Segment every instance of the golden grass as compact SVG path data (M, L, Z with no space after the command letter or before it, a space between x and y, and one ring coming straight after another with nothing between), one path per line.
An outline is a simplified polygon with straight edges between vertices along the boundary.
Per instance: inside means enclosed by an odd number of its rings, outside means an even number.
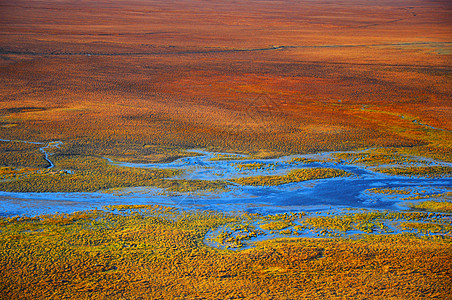
M428 201L423 201L419 203L413 204L410 205L411 208L418 210L423 210L435 212L442 212L451 213L452 211L452 202L447 200L443 201L439 200L432 200Z
M43 145L30 144L19 142L6 142L0 141L0 166L30 167L35 167L42 168L48 166L48 162L44 160L44 156L39 150L40 147L45 146Z
M375 193L389 195L406 195L411 193L411 189L407 188L400 189L390 188L372 188L367 190L368 191L372 193Z
M210 248L203 243L204 236L210 230L229 223L238 221L237 217L207 212L183 212L152 206L124 206L122 214L114 214L108 211L95 211L65 215L43 216L36 218L2 219L0 225L0 294L9 299L61 299L66 297L74 299L135 298L151 299L160 298L195 298L218 299L236 298L259 299L265 298L286 299L288 294L293 298L317 299L318 297L334 299L351 298L357 299L380 298L442 298L450 293L450 279L452 274L450 269L451 247L450 239L422 239L407 235L383 236L369 236L357 239L286 239L268 240L256 243L255 248L232 252ZM242 215L242 221L249 218Z
M95 157L83 156L53 156L56 166L54 169L31 169L29 168L15 169L7 167L1 169L0 178L5 180L0 181L0 190L15 192L90 192L115 188L119 188L143 186L153 186L167 189L169 191L179 192L212 191L225 188L226 184L219 181L187 180L170 180L168 179L180 173L180 171L171 169L145 169L126 167L120 167L111 165L104 159Z
M288 222L284 221L272 221L274 222L263 223L265 224L260 224L259 227L265 230L281 230L291 226L292 224Z
M273 186L290 183L318 179L331 178L336 177L349 176L350 174L342 170L337 169L323 168L312 168L308 169L299 169L290 171L287 175L283 175L255 176L232 179L231 181L242 185L263 186Z
M399 153L396 149L374 149L363 152L357 153L335 153L334 156L336 157L337 161L350 163L351 164L362 164L368 166L377 166L386 164L393 165L401 164L420 163L428 163L420 158L416 159Z
M424 166L420 167L404 167L382 168L377 168L373 170L387 174L392 175L415 176L419 176L433 178L449 177L452 176L452 167L446 166Z
M241 171L244 170L257 170L261 169L266 165L262 163L237 163L233 165L235 166L234 167Z

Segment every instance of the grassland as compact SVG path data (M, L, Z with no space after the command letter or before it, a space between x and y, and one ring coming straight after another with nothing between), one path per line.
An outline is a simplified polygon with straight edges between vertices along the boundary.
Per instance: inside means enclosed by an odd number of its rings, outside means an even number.
M277 237L328 238L353 238L369 234L384 235L412 235L420 238L447 239L452 232L452 225L449 218L449 214L432 213L432 211L438 212L435 207L427 203L423 208L411 208L417 211L399 212L370 211L366 210L351 213L343 212L311 213L307 212L297 213L288 213L272 215L246 214L240 218L210 233L207 241L212 242L208 244L222 249L237 249L250 248L255 240L273 239ZM444 203L442 207L446 208L450 203Z
M268 240L256 243L254 248L240 251L218 250L205 245L203 240L206 233L219 226L249 220L252 216L232 216L208 212L182 212L167 208L147 206L123 206L108 210L77 213L70 215L51 215L34 218L19 218L1 219L0 244L0 293L7 298L34 299L38 298L55 299L141 298L145 299L166 298L209 298L286 299L288 294L293 298L315 299L319 297L335 299L348 298L360 299L377 298L442 298L450 293L450 270L451 248L450 238L420 238L410 235L365 236L352 239L286 239ZM124 211L118 215L117 209Z
M38 149L44 145L32 144L20 142L10 142L0 141L0 166L32 167L36 167L41 168L48 167L48 162L45 161L43 154Z
M6 139L43 141L62 140L67 154L109 156L119 160L146 162L167 161L186 155L184 149L197 148L241 153L277 155L348 150L386 146L407 146L403 151L450 161L451 124L450 101L450 54L446 51L450 41L448 4L440 1L426 5L414 0L410 4L386 2L376 6L366 2L333 4L327 8L320 3L286 3L282 6L272 2L243 1L236 5L226 6L219 2L181 1L176 11L171 3L118 2L113 6L103 2L74 5L66 1L56 3L18 1L2 7L2 44L0 66L0 93L4 95L0 107L0 136ZM352 18L338 18L334 11L347 11ZM35 29L32 33L22 27L23 21ZM152 14L134 14L151 9ZM75 16L85 19L81 24ZM267 24L263 31L260 24Z
M42 144L0 141L0 191L43 192L70 192L152 185L179 192L222 189L225 183L170 179L178 170L144 170L108 165L102 157L134 162L167 162L190 155L186 149L199 148L221 152L249 154L261 158L326 151L346 151L385 147L391 148L362 154L340 154L334 159L373 167L388 164L405 166L378 170L393 175L450 177L450 167L412 165L420 162L405 155L425 157L452 162L451 57L451 1L404 0L400 1L268 1L240 0L233 3L218 0L134 1L16 1L0 2L0 140L34 141ZM448 299L452 286L450 226L441 216L450 211L450 201L429 200L412 204L413 209L427 212L345 214L341 216L301 215L257 216L199 212L184 212L157 207L117 207L113 210L22 218L0 218L0 299L154 299L158 298L189 299ZM304 169L282 176L259 176L236 179L236 184L271 185L348 175L336 169ZM321 238L285 238L256 242L254 248L236 251L213 248L204 244L205 236L220 227L222 231L214 241L237 249L268 231L285 237L312 231ZM56 168L50 168L39 148L51 141L63 141L52 157ZM333 238L354 231L383 234L361 235L354 238ZM240 171L261 170L267 166L238 164ZM398 229L412 233L389 234L388 222L396 223ZM233 156L219 156L213 159L237 159Z
M225 188L226 184L219 181L185 180L173 180L170 178L181 173L181 171L173 169L144 169L114 166L110 164L103 158L84 156L60 156L56 155L51 158L55 160L55 169L22 168L2 167L0 170L0 190L12 192L93 192L115 188L145 186L150 186L164 188L169 191L182 192L192 192L202 190L212 191Z

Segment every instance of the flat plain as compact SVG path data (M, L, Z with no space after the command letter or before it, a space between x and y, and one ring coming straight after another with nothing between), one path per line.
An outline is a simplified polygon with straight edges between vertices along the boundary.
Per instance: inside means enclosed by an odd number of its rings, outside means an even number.
M448 299L451 293L452 97L452 7L449 1L374 1L358 0L320 1L216 1L186 0L164 1L0 1L0 299L319 299Z

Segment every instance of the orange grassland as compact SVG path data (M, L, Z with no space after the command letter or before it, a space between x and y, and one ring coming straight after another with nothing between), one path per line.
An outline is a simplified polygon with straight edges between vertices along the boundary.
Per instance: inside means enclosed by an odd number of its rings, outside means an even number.
M232 4L221 1L72 1L0 1L0 136L5 139L48 141L64 140L66 154L109 155L131 160L164 160L179 156L180 149L193 148L258 153L265 156L292 153L353 149L378 146L416 146L422 154L449 159L451 132L430 130L412 121L452 131L451 88L450 81L452 20L450 3L446 1L330 1L237 1Z

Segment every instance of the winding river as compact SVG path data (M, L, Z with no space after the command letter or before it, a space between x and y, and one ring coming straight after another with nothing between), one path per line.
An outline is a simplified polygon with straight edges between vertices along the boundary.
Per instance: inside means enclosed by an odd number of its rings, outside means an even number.
M170 163L142 164L119 162L106 158L111 165L139 168L167 168L183 170L183 174L173 179L220 180L229 182L228 187L224 190L210 192L182 193L169 192L162 189L151 187L140 187L108 190L91 193L22 193L0 192L0 216L27 215L35 215L59 212L68 213L81 210L101 208L105 205L130 204L156 204L180 207L184 209L206 209L226 211L243 211L269 214L285 212L316 211L324 211L334 209L363 209L396 210L407 209L407 202L414 202L415 197L422 199L437 195L448 198L452 190L452 178L430 178L386 175L375 171L373 167L357 164L352 161L334 159L339 152L328 152L308 155L290 156L273 159L253 159L242 155L222 153L214 153L201 150L190 150L194 156L179 159ZM276 186L242 186L229 181L234 178L262 175L283 175L294 169L316 167L341 169L352 174L351 176L307 181ZM51 169L55 166L51 159L51 149L60 146L62 142L40 143L21 141L13 141L42 145L40 149ZM413 158L409 165L452 166L452 164L420 158ZM405 193L375 193L375 188L401 190ZM242 167L250 164L260 164L260 168ZM227 156L227 160L220 159Z

